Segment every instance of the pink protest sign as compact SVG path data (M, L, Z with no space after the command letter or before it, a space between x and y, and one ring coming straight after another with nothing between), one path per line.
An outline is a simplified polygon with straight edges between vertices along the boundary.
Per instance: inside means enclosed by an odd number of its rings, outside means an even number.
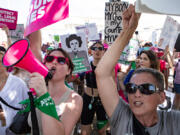
M56 22L64 19L68 17L69 13L69 5L68 0L32 0L31 2L29 15L27 19L26 26L24 33L24 36L26 36L38 30L51 24L56 23Z
M6 24L9 29L14 30L16 29L17 19L18 14L17 11L14 11L0 8L0 24ZM1 28L3 25L0 25Z

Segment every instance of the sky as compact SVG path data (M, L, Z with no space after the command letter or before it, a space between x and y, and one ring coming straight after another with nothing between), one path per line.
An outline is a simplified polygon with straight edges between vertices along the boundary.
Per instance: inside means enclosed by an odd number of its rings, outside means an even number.
M69 0L69 18L52 25L45 28L43 29L46 30L52 30L51 33L56 29L58 29L58 27L63 27L69 25L73 22L75 24L83 23L88 22L86 23L91 23L94 21L96 21L95 23L101 23L103 28L104 24L104 16L105 2L107 2L110 0ZM28 13L30 2L32 0L0 0L0 7L2 8L6 8L12 10L18 11L18 23L26 23L26 20ZM166 17L165 15L159 15L145 14L143 13L139 22L139 26L138 27L139 31L145 32L148 33L149 31L150 30L155 29L153 30L158 30L162 28ZM129 3L133 3L136 1L134 0L125 0L123 1L128 1ZM172 17L175 19L180 23L180 17ZM67 29L67 33L71 31ZM87 17L86 18L88 19L81 19L83 18ZM93 19L93 18L97 18L94 20Z

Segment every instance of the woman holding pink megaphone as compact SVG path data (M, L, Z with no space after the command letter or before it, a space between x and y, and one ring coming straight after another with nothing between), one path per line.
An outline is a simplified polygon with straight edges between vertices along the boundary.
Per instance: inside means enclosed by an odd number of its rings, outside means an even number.
M53 74L53 78L47 82L47 88L43 76L38 73L34 73L30 74L29 87L34 89L36 92L38 97L42 99L41 101L41 105L44 106L47 104L51 104L51 102L46 102L46 100L50 99L50 96L55 104L55 105L58 116L60 118L60 122L52 117L51 117L45 113L42 113L38 111L36 111L37 113L38 119L40 130L43 134L62 134L64 129L65 135L69 135L73 134L73 130L75 126L75 125L79 119L82 109L82 98L76 93L68 88L65 84L65 80L72 72L74 67L72 62L69 56L63 49L59 48L51 50L45 57L44 62L44 63L52 74ZM43 110L47 112L49 110Z

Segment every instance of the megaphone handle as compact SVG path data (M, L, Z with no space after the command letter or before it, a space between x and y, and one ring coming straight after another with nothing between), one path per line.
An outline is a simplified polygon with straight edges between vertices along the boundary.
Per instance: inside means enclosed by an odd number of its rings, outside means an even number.
M31 91L34 96L37 95L36 90L35 92L34 88L30 88L30 93Z

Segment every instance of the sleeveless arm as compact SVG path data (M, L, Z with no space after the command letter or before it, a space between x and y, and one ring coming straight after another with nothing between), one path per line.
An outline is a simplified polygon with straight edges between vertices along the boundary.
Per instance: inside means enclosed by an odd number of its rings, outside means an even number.
M134 32L137 26L140 15L141 14L136 14L135 11L134 6L130 5L128 9L123 13L123 30L120 34L116 39L114 43L109 48L100 61L96 69L96 76L99 94L100 96L105 109L110 118L115 109L117 105L119 100L119 96L117 90L116 84L112 76L112 72L123 50L128 43Z

